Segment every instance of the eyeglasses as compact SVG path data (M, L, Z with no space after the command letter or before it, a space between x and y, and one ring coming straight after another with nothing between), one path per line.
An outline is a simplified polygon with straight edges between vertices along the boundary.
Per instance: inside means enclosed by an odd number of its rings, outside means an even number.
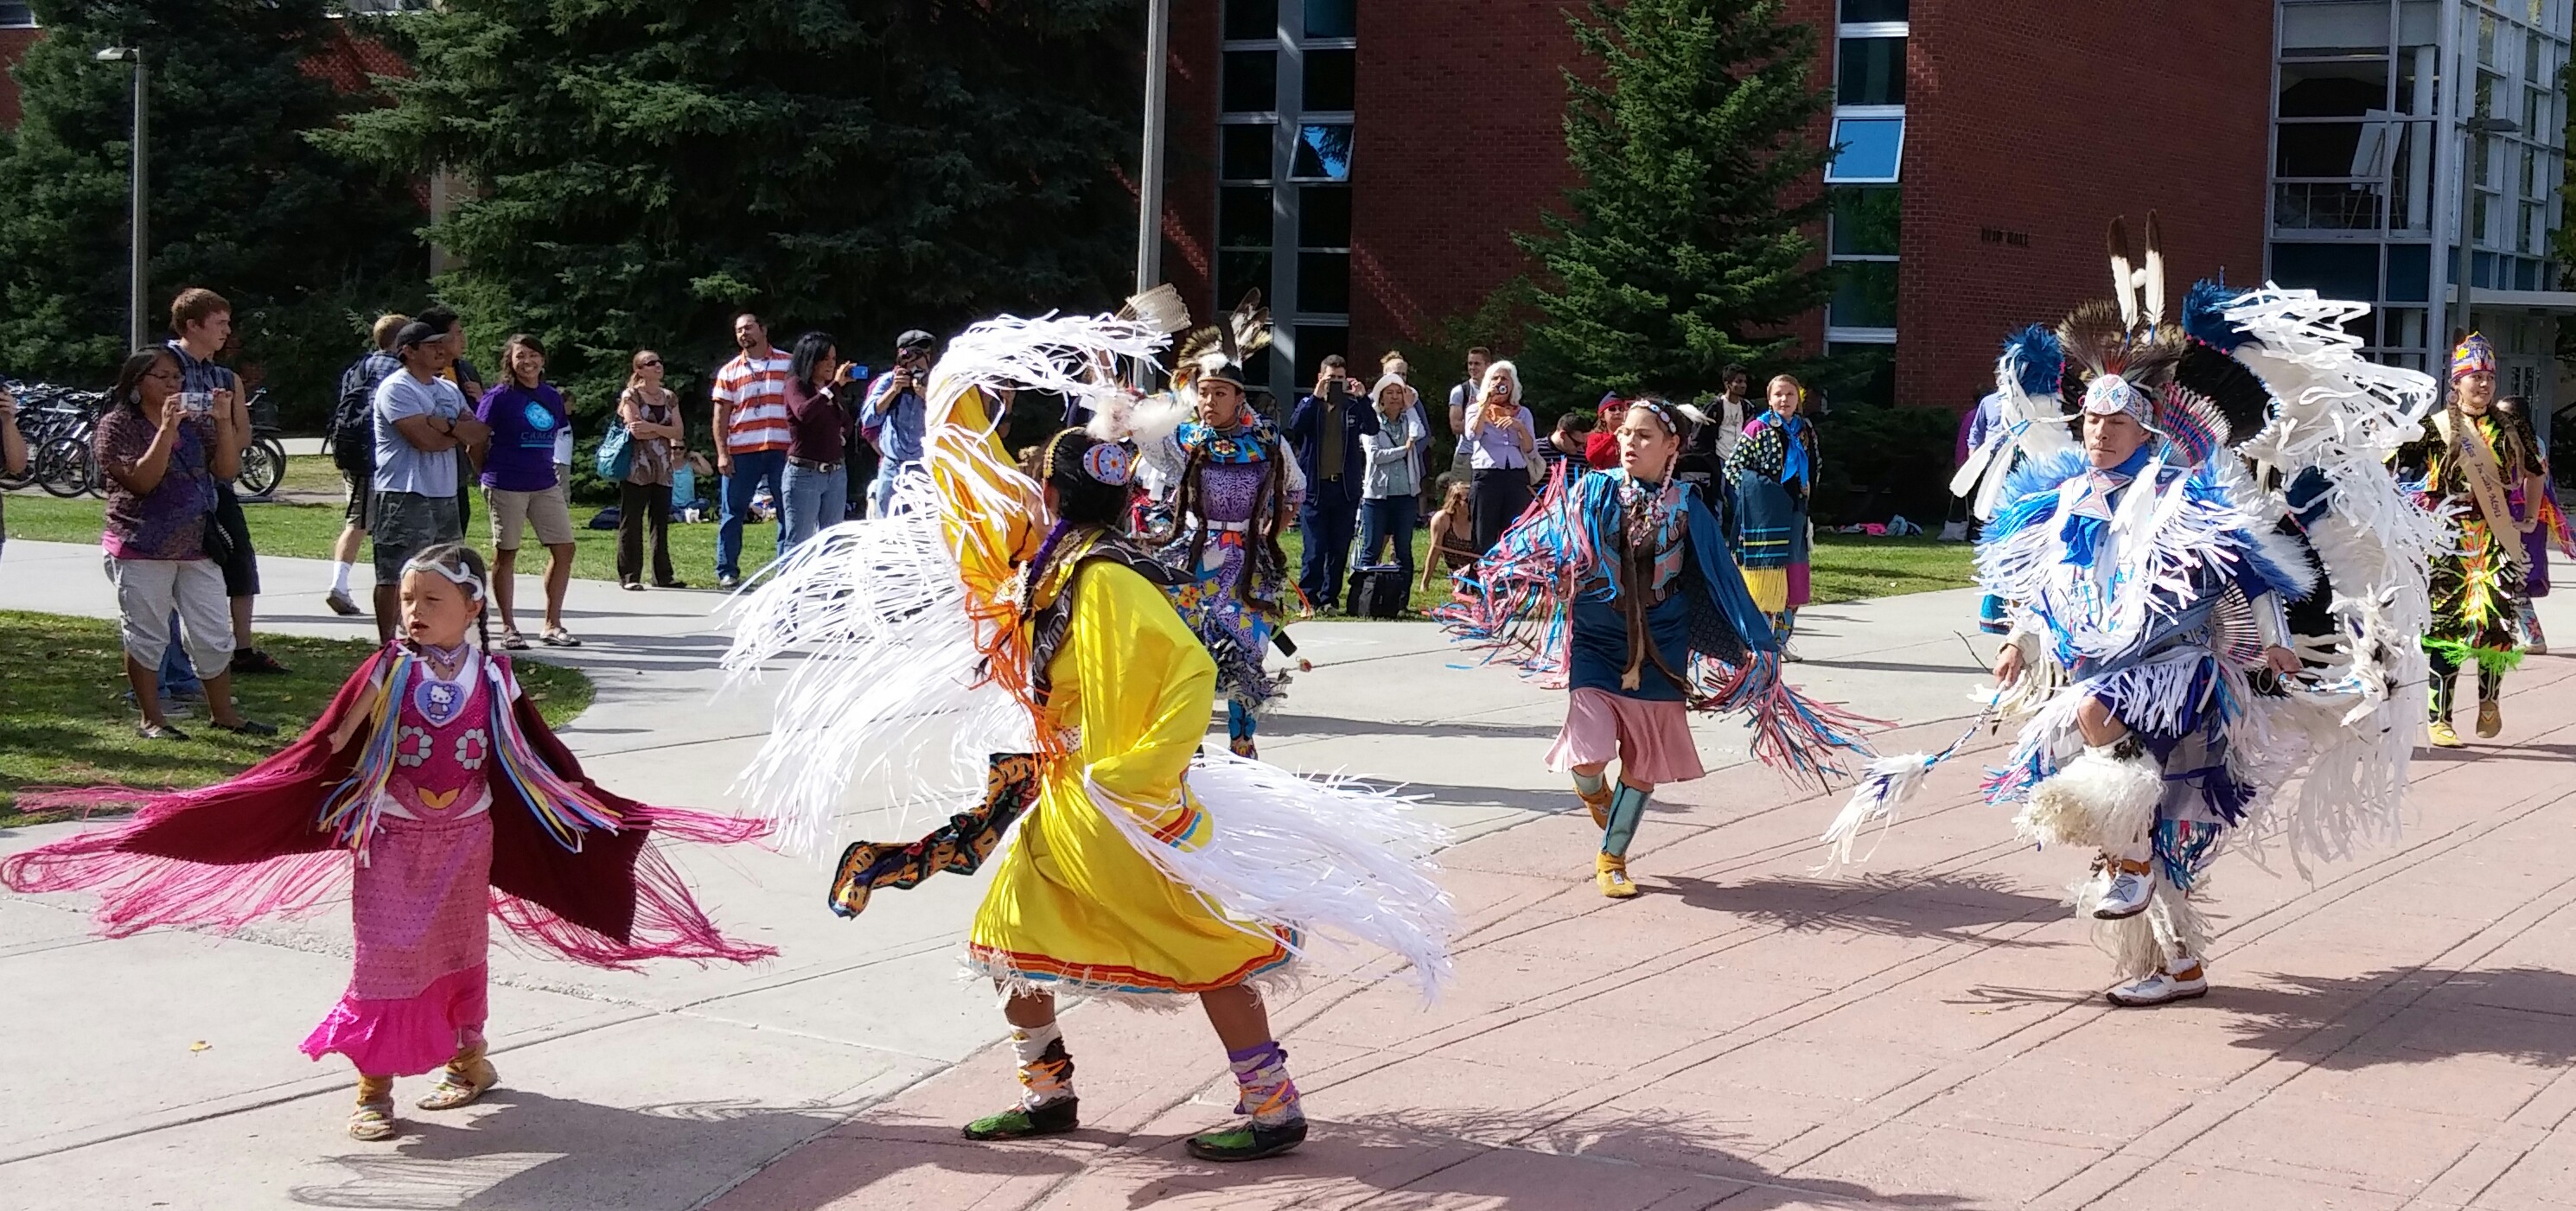
M180 381L182 377L177 371L163 369L146 372L142 377L159 381L173 382Z
M640 360L636 363L639 368L646 367L659 367L664 363L658 358L648 358Z

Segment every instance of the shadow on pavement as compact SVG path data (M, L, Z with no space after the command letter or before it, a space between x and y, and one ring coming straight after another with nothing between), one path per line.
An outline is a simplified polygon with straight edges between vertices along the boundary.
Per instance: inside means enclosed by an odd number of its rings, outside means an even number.
M382 1150L357 1151L328 1159L351 1172L339 1184L297 1186L288 1193L298 1205L340 1208L682 1207L695 1205L710 1191L840 1122L849 1108L816 1107L787 1110L738 1101L686 1102L632 1109L610 1108L504 1087L487 1096L484 1111L470 1119L420 1112L401 1101L402 1137Z
M1880 936L1933 939L1983 947L2036 947L2052 943L1994 936L1981 931L1993 926L2061 916L2068 911L2062 896L2030 894L2012 879L1992 874L1918 877L1889 873L1846 879L1823 880L1770 878L1737 883L1678 876L1665 879L1691 907L1739 916L1778 929L1807 932L1843 931Z
M2537 967L2473 970L2426 967L2384 969L2349 978L2269 975L2275 986L2214 990L2207 1007L2234 1014L2235 1046L2278 1052L2292 1048L2333 1027L2360 1006L2404 980L2430 989L2393 1017L2328 1054L2307 1061L2320 1069L2349 1070L2388 1064L2424 1063L2450 1057L2489 1056L2543 1069L2563 1069L2576 1062L2576 974Z

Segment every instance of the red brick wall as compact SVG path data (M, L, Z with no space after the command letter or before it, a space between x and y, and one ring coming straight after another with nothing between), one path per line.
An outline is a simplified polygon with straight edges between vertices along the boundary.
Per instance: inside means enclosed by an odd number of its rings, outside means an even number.
M2075 303L2110 291L2103 233L2111 217L2126 214L2132 241L2142 241L2146 211L2159 210L2173 295L2204 275L2255 285L2261 278L2273 6L2236 0L2145 0L2119 5L2066 4L2059 0L1913 0L1903 193L1896 395L1901 404L1965 408L1992 388L1993 359L2007 331L2032 322L2053 322ZM1984 243L1985 228L2027 235L2027 246Z
M1167 71L1167 136L1161 260L1162 276L1179 290L1197 320L1207 323L1214 291L1218 87L1221 58L1218 2L1174 4Z
M42 35L42 30L31 28L0 29L0 130L15 130L21 119L22 113L14 70L27 51Z
M1525 269L1511 232L1537 229L1542 211L1555 206L1574 177L1566 162L1562 132L1565 92L1561 72L1577 55L1559 0L1488 0L1473 6L1426 4L1362 5L1358 33L1358 89L1355 114L1352 350L1370 353L1425 338L1440 321L1475 309L1495 287Z

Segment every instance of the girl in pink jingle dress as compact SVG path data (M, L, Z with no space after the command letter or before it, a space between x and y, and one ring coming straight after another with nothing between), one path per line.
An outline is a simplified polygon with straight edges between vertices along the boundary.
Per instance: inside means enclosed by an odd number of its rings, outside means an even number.
M593 785L519 690L508 661L467 641L469 625L488 637L484 563L471 549L450 545L426 550L406 564L400 590L405 638L368 659L303 738L227 783L153 798L129 822L72 836L0 861L0 883L20 892L96 891L100 931L114 937L161 925L234 929L260 918L312 910L346 888L352 905L356 962L349 988L301 1046L309 1056L345 1055L359 1071L358 1104L347 1125L352 1138L381 1141L398 1134L391 1092L396 1076L439 1073L421 1109L452 1109L472 1103L498 1081L485 1049L487 965L491 917L525 941L585 964L622 969L650 957L751 962L775 951L727 939L703 913L653 838L737 843L763 835L765 823L630 802Z

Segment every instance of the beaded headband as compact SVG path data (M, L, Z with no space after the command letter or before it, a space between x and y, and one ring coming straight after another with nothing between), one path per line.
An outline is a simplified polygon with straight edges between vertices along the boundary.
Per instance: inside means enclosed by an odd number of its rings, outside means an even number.
M470 569L451 567L443 562L421 556L414 556L403 565L402 572L405 576L416 570L436 574L464 589L478 602L486 599L486 587L482 579L474 574Z
M1642 397L1625 401L1625 406L1630 409L1643 408L1654 413L1669 433L1677 435L1682 432L1682 427L1664 402L1655 399Z
M2498 363L2492 344L2481 334L2473 331L2456 347L2451 356L2449 377L2454 381L2467 376L2481 373L2492 374L2497 371Z

